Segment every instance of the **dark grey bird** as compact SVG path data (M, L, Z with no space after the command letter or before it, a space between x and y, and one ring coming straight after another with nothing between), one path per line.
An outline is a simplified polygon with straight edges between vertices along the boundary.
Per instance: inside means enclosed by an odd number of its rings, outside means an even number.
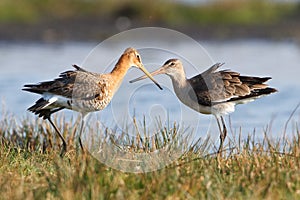
M177 96L181 101L183 103L194 110L203 114L211 114L215 116L220 133L220 144L218 150L219 154L222 150L224 141L227 134L227 130L223 116L224 115L234 112L235 108L235 105L247 103L263 96L276 92L277 90L268 86L268 85L264 83L271 79L271 77L263 77L241 76L240 73L229 70L225 70L217 71L219 67L224 64L217 63L202 73L187 80L182 63L179 59L170 59L165 62L163 66L150 74L153 76L160 74L167 74L171 79L174 90ZM142 76L129 82L132 83L147 78L146 76Z

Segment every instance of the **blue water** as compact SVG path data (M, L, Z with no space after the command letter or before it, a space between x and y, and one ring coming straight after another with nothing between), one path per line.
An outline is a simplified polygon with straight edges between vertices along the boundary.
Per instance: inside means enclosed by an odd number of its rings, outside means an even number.
M244 134L252 133L254 129L260 134L264 129L275 138L281 136L286 122L294 109L300 101L300 65L300 45L292 42L280 41L248 40L240 41L216 42L200 42L209 54L209 59L200 61L194 65L199 64L198 68L187 68L187 76L191 77L204 70L215 62L225 62L223 69L229 68L246 75L269 76L273 78L269 83L272 87L278 88L279 92L245 105L236 106L236 112L230 115L231 127L231 134L238 133L241 127ZM34 117L25 110L37 100L40 96L21 91L22 86L27 83L36 83L40 81L50 80L58 76L60 72L70 69L72 64L83 65L88 70L101 73L109 71L119 56L124 50L117 47L108 47L101 51L107 53L96 55L90 63L86 58L97 43L60 43L56 44L38 43L20 43L0 42L0 58L1 74L0 79L1 119L5 113L10 113L20 118L27 116ZM168 77L163 75L155 77L165 88L162 92L148 80L141 81L130 85L128 81L143 74L136 69L131 69L110 105L104 110L99 113L101 121L108 126L123 126L124 119L130 120L134 115L141 122L146 119L147 126L155 127L156 120L158 115L163 122L174 121L188 127L198 127L203 133L210 132L217 127L213 117L199 114L183 105L176 97L172 89L171 83ZM159 67L170 55L166 52L161 51L157 55L150 50L145 50L141 52L145 66L151 71ZM295 134L295 124L300 122L300 110L297 110L289 124L287 132L291 135ZM186 51L192 57L201 59L197 51L192 51L187 43L178 45L173 48L179 48ZM100 65L97 61L108 57L112 55L115 59L109 59ZM230 122L227 116L225 121ZM173 47L168 44L171 50Z

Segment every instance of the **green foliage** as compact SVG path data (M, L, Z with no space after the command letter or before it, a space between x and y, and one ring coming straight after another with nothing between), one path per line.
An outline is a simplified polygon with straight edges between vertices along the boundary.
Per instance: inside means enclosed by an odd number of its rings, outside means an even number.
M12 23L17 22L32 22L37 20L39 14L33 4L29 3L25 1L19 0L12 1L8 0L1 0L0 3L0 22Z
M23 23L42 23L45 21L54 21L67 19L94 18L101 20L113 19L124 15L132 20L139 21L147 24L156 23L162 23L171 25L194 24L211 24L224 25L233 24L242 25L265 24L271 24L291 17L297 15L299 6L295 3L276 3L271 1L249 0L238 0L216 1L218 2L203 5L193 4L194 5L176 3L169 1L157 0L159 1L149 1L129 0L123 1L111 0L113 1L105 0L100 1L94 0L28 0L0 0L0 22L12 23L16 22Z
M242 1L231 0L227 1L221 1L218 3L213 4L209 4L205 6L191 6L177 5L178 13L174 12L170 20L174 21L178 21L184 23L208 24L225 25L243 25L266 24L270 24L275 23L291 15L296 12L296 7L292 4L281 4L268 1L261 1L257 0L251 1Z

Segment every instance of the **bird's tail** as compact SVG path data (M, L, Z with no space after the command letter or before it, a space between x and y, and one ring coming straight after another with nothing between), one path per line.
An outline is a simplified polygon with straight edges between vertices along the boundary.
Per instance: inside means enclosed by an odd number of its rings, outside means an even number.
M46 119L50 117L51 113L51 109L50 108L46 108L52 103L48 101L43 98L41 98L37 100L34 105L28 108L27 110L44 119Z
M252 90L250 94L248 95L238 97L230 99L231 102L240 103L245 103L250 102L256 99L273 93L277 92L277 89L269 87L265 88L259 89L256 89Z

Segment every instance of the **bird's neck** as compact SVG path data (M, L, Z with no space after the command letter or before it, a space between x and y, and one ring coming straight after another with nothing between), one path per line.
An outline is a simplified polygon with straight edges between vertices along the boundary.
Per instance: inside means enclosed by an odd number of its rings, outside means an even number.
M179 72L181 73L172 74L174 75L170 76L172 80L173 86L177 86L181 88L186 86L187 82L186 76L184 71Z
M127 72L130 67L130 65L129 63L125 61L124 57L122 56L118 61L114 68L111 72L111 78L115 81L113 82L115 89L118 89L122 82Z
M190 105L187 103L191 102L189 100L189 94L188 96L189 88L189 84L187 80L184 72L182 73L177 73L176 75L170 76L172 81L173 88L176 95L181 101L187 105Z

